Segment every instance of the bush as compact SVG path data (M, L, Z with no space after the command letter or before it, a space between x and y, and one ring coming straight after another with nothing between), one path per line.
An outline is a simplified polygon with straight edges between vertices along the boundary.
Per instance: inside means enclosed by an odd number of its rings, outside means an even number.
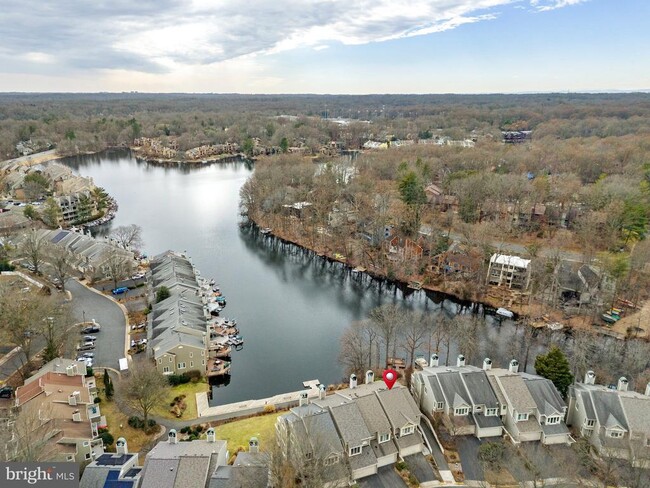
M264 413L269 414L269 413L273 413L277 410L276 409L275 405L271 405L273 404L269 405L265 405L264 409Z
M93 368L89 367L86 368L86 373L85 377L90 377L94 376L94 373Z
M182 427L180 430L181 433L185 434L189 433L191 429L190 428L189 426L184 426L186 427Z
M148 426L150 429L157 425L157 422L155 420L151 419L149 419L147 423L148 423Z
M104 446L107 447L111 446L114 442L114 438L111 433L106 430L105 432L100 432L99 436L103 441Z
M140 418L137 416L130 416L128 420L128 425L136 429L142 429L144 426L144 421Z
M405 462L401 461L395 464L395 468L399 471L403 471L403 470L407 469L407 465Z
M172 386L176 386L181 384L185 384L189 382L190 378L185 375L187 374L184 373L180 375L171 375L167 376L169 384Z
M100 397L96 397L94 400L94 403L97 404L101 403L101 401L102 401Z
M202 379L202 373L198 370L191 370L184 373L182 374L185 376L191 381L195 383Z
M158 303L162 301L171 296L170 290L166 287L162 286L158 288L156 295L156 303Z

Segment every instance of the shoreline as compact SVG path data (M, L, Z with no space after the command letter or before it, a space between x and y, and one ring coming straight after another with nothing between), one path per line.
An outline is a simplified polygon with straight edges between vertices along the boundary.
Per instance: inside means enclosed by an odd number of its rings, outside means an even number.
M182 159L170 159L150 157L143 154L141 148L136 146L129 146L128 149L133 153L136 160L159 165L181 165L198 166L216 163L232 162L238 160L252 160L242 153L224 154L210 156L203 159L190 160Z

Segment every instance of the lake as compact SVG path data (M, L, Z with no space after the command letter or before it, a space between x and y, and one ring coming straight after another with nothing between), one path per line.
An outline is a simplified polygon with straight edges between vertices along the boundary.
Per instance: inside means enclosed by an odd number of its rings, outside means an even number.
M142 227L146 254L153 256L166 250L186 251L205 278L214 277L227 299L227 306L221 316L236 318L244 343L243 350L233 353L231 381L229 385L214 389L212 404L221 404L269 396L302 388L302 381L316 379L326 384L342 380L342 370L338 363L339 341L343 330L353 321L365 318L369 310L383 303L400 303L435 314L456 312L456 303L446 299L441 310L439 295L418 291L405 297L401 290L350 274L343 266L330 263L298 248L261 235L253 229L240 226L239 190L255 169L245 161L195 166L162 166L138 161L129 151L109 151L100 154L69 158L62 161L83 175L92 177L96 185L103 187L118 201L119 209L113 222L93 231L105 235L114 226L136 224ZM489 316L481 333L481 353L493 358L506 357L508 344L517 330L507 321L500 326ZM455 357L458 349L454 346L451 356Z

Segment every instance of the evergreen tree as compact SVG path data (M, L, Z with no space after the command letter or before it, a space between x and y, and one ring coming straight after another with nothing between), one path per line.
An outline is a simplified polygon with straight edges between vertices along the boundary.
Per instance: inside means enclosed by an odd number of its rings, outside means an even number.
M111 399L113 396L114 388L108 372L108 369L105 369L104 372L104 378L103 376L105 390L105 394L107 399Z
M568 361L565 355L557 346L553 346L546 355L538 355L535 361L535 367L537 374L552 381L555 386L564 398L566 397L569 385L572 384L574 378L571 373L571 369Z

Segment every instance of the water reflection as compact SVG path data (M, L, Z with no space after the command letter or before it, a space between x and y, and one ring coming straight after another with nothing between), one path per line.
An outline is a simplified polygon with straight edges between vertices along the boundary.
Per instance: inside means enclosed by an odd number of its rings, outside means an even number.
M120 208L114 221L95 232L105 236L112 227L134 223L142 227L146 252L151 256L169 249L186 250L204 276L216 278L228 300L224 315L236 318L245 343L243 350L233 354L232 375L229 386L215 390L213 402L218 404L268 396L301 388L302 381L316 378L325 383L340 381L343 374L338 363L339 340L344 329L353 321L365 318L372 308L387 303L398 303L411 309L426 310L434 319L443 314L450 317L469 304L459 304L439 294L424 291L402 290L385 282L352 272L338 263L333 263L278 240L261 235L253 228L239 226L239 190L253 170L249 163L233 162L194 166L160 166L138 161L127 151L112 151L100 154L67 159L65 163L105 188L118 202ZM487 355L498 362L509 358L515 337L524 333L506 320L501 326L490 317L485 317L485 327L480 328L480 357ZM552 338L542 333L530 355L531 361L540 345ZM463 346L452 345L449 356L454 357Z

